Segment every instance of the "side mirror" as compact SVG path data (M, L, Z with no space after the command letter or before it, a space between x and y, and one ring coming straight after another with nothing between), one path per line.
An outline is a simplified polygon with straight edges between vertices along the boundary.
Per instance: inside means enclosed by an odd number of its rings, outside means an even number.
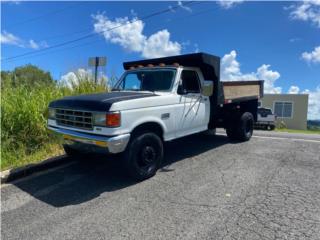
M202 95L205 96L210 96L208 97L212 96L213 92L213 81L209 80L205 81L204 82L204 83L202 87Z
M179 83L177 91L177 94L182 95L188 94L187 93L186 89L184 89L182 83Z

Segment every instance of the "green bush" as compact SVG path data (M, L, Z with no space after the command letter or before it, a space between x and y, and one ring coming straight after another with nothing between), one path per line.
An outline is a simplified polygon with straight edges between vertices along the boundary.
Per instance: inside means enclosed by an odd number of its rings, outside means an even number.
M24 164L30 161L38 161L42 159L33 159L29 157L37 154L40 158L46 155L50 156L52 149L58 149L57 140L48 131L46 127L47 117L47 108L49 103L53 100L69 95L74 95L97 92L104 92L108 90L107 85L105 80L101 81L95 85L90 78L86 78L78 79L77 83L73 83L72 87L68 87L56 84L49 84L30 87L25 85L13 86L8 85L2 88L1 97L1 168L7 168ZM39 154L40 151L44 154Z

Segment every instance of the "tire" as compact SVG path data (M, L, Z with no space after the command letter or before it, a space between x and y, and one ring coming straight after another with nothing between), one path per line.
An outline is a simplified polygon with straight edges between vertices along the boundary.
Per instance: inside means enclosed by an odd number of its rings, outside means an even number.
M253 131L254 119L252 114L248 112L244 112L246 113L243 113L239 120L238 134L237 135L238 140L243 141L247 141L252 137Z
M230 140L247 141L250 139L253 133L254 121L253 115L251 113L247 112L243 113L236 124L232 125L229 126L226 130L227 136L228 136Z
M163 144L161 138L157 134L150 132L146 132L142 133L133 135L124 153L124 157L125 165L127 172L130 176L136 180L141 181L149 178L155 175L157 171L161 164L163 157Z
M82 160L84 156L84 154L79 152L79 151L76 150L67 145L63 145L64 150L67 156L76 160Z
M275 128L275 126L273 125L270 126L270 131L273 131Z

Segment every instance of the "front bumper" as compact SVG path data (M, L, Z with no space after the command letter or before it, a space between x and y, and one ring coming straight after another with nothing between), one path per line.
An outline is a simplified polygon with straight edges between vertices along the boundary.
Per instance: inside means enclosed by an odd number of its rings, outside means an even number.
M130 134L125 134L109 137L98 135L89 134L61 128L57 127L48 126L48 129L59 135L63 138L66 145L70 145L70 147L83 151L103 152L108 153L119 153L124 151L128 143L130 138Z

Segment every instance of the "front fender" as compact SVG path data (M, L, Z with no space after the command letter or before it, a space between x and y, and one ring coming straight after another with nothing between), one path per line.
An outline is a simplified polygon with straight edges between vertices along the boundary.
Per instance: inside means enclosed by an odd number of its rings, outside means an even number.
M145 109L143 110L127 111L123 112L121 117L123 121L122 123L123 133L131 133L134 129L140 125L147 123L156 123L162 128L163 132L163 137L165 141L170 139L174 137L174 121L173 117L172 117L165 119L161 119L161 114L159 114L159 109L155 109L149 110Z
M142 118L138 119L132 124L131 131L140 125L144 124L145 123L156 123L160 125L163 131L164 135L165 136L168 131L167 127L163 120L159 118L150 116L146 116L144 117L140 117Z

